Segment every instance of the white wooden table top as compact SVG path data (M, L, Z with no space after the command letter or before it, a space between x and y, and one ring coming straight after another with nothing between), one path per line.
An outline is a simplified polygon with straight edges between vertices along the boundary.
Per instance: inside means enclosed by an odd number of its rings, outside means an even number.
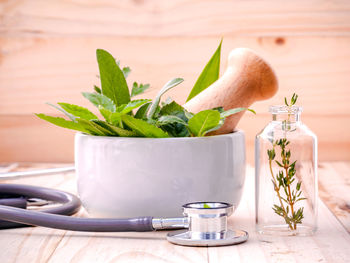
M229 227L248 231L250 236L246 243L234 246L204 248L186 247L173 245L167 242L165 238L167 231L140 233L91 233L75 232L34 227L5 230L0 231L0 263L16 262L129 262L247 262L350 262L350 235L346 228L350 229L349 219L350 209L350 176L344 177L343 172L349 175L350 163L322 163L319 170L320 180L320 196L325 200L327 207L323 201L319 201L319 229L313 237L289 237L277 238L272 242L262 242L258 240L255 231L254 182L254 168L248 166L244 193L240 205L229 221ZM38 185L57 188L76 193L75 186L74 173L62 174L6 181L6 183L20 183ZM80 216L85 215L84 211L80 211Z

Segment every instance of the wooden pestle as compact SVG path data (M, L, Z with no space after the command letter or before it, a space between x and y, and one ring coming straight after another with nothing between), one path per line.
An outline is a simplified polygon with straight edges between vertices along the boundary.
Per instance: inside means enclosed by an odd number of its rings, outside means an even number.
M187 102L184 106L190 112L196 113L202 110L209 109L221 106L226 110L239 107L243 107L247 108L256 101L268 99L274 95L278 89L278 84L276 76L269 64L251 50L247 48L238 48L231 51L228 58L228 65L226 70L222 77L196 96ZM218 130L211 134L223 134L232 132L238 123L244 112L232 115L226 119L225 124Z

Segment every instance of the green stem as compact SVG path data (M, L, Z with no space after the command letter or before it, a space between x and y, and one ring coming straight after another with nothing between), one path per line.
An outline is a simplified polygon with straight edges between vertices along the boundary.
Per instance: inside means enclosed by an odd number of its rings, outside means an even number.
M277 183L275 178L273 174L272 165L272 160L269 160L269 162L270 172L273 179L274 184L274 188L276 192L281 206L284 214L284 218L286 222L289 226L290 229L293 230L293 226L289 223L287 219L288 217L287 213L283 204L281 196L279 192L279 188L277 187Z
M292 201L291 192L290 186L289 183L287 187L288 189L288 194L287 199L289 202L290 207L291 209L291 213L293 217L294 213L294 205ZM288 167L284 166L286 174L287 181L289 181L288 171ZM294 221L292 230L296 230L296 224Z

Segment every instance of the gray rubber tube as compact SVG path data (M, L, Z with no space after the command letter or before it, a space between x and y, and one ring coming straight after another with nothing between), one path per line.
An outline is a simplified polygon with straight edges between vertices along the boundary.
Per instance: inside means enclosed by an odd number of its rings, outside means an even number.
M0 219L25 224L67 230L77 231L98 232L124 232L135 231L139 232L148 231L153 231L152 222L152 217L144 217L124 219L80 218L61 215L51 214L51 212L66 213L66 212L73 213L77 212L80 207L80 201L76 196L57 190L47 188L23 185L16 185L0 184L0 194L16 194L64 203L62 206L56 208L48 209L43 212L32 211L14 207L0 205Z

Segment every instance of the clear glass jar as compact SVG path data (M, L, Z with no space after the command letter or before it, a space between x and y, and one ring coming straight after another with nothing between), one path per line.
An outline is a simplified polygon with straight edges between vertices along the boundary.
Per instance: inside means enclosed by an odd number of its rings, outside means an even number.
M256 228L260 238L277 235L278 236L311 235L317 230L317 204L318 194L317 171L317 137L312 131L301 122L300 118L302 107L294 106L271 106L269 110L272 115L272 121L256 136L255 143L255 163L256 185Z

